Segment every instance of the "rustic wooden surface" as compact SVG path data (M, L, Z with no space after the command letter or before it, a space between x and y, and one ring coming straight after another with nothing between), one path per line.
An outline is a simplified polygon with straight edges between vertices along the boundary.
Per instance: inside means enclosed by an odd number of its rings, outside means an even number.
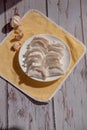
M33 100L26 96L15 88L9 83L0 77L0 130L6 130L4 129L15 130L87 130L87 55L85 55L83 59L82 59L63 85L60 90L56 93L52 100L48 103L39 103ZM73 35L80 40L86 45L87 45L87 0L0 0L0 42L9 32L9 24L8 24L16 9L18 11L21 16L21 17L30 9L36 9L40 11L46 15Z

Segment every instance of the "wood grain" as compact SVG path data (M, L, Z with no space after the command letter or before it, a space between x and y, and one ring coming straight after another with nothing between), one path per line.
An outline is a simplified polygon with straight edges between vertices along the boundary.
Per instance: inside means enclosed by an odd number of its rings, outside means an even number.
M36 102L27 97L16 89L10 84L8 82L8 106L9 104L8 111L8 128L14 127L27 130L53 130L54 128L53 115L52 106L52 102L51 102L48 104L39 104ZM42 1L38 0L38 2L37 2L34 0L22 0L22 1L17 4L17 5L15 4L11 9L6 11L6 22L8 23L11 17L14 15L14 11L18 11L21 17L30 9L36 9L46 14L46 5L45 0ZM9 5L7 4L11 4L11 5L13 4L8 2L10 1L7 0L6 5L6 7L7 9Z
M13 130L13 128L17 130L71 130L87 130L87 76L87 53L84 57L75 68L71 74L61 88L56 94L52 100L48 103L39 103L33 100L22 93L9 83L0 77L0 130L6 129ZM9 23L10 19L14 14L17 10L21 17L30 9L36 9L40 11L46 15L52 20L65 29L73 35L80 40L87 46L87 0L36 0L16 0L12 1L8 0L1 0L0 3L0 40L2 40L11 30Z
M3 129L7 127L7 82L3 79L0 77L0 129ZM2 0L0 2L0 42L4 39L5 35L5 33L3 33L3 29L5 24L5 16L4 9L5 11L4 5L4 1Z
M87 97L87 52L85 56L84 55L84 59L85 63L84 61L85 64L82 69L81 72L81 73L83 79L83 83L85 83L81 86L83 86L82 94L83 92L82 97L82 102L80 103L82 103L81 107L82 105L82 109L83 123L83 129L86 130L87 128L87 123L86 125L87 119L87 114L86 116L87 110L87 101L86 103ZM87 1L85 0L80 0L80 6L81 12L81 16L82 30L83 35L82 36L82 40L86 46L87 49L87 7L86 9Z
M7 84L5 80L0 77L0 130L6 128L7 128L7 117L8 119L7 113L7 109L8 111L7 106L8 106L7 101Z
M5 12L4 1L2 0L0 2L0 42L4 39L5 35L5 33L3 32L5 32L4 28L5 22L5 15L4 10Z

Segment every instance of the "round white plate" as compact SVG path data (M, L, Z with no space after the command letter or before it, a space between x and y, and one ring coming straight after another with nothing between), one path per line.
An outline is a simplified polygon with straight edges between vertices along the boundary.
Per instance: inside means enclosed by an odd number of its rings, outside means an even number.
M71 54L69 49L67 45L62 41L58 38L52 35L48 34L39 34L41 35L36 35L30 38L26 41L24 43L19 52L19 64L24 73L26 73L26 67L24 67L24 62L23 64L24 58L23 56L27 50L27 47L31 42L34 37L40 37L38 36L46 38L48 40L49 40L53 41L51 40L56 41L61 41L61 44L65 45L65 54L62 59L61 61L63 64L63 68L64 74L66 72L70 64L71 60ZM61 77L62 76L57 76L53 77L49 77L45 79L47 80L44 80L32 77L31 78L38 81L47 82L55 80ZM27 75L27 76L31 77L28 75Z

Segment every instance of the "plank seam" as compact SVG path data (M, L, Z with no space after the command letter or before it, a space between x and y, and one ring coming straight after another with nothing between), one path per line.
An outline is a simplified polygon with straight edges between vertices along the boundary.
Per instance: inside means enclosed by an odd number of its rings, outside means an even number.
M82 38L84 44L84 32L83 25L83 21L82 8L82 0L80 0L80 9L81 21L82 33Z
M3 3L4 5L4 15L5 25L6 23L6 2L7 0L2 1L5 3ZM7 36L7 28L5 28L5 36Z
M56 120L55 113L54 102L54 98L52 98L52 104L53 116L53 122L54 130L56 130L56 123L55 118Z
M82 35L82 40L85 45L84 35L84 31L83 22L83 18L82 5L82 0L80 0L80 11L81 19L81 23ZM84 58L85 62L86 69L87 67L86 59L87 59L85 54Z
M48 18L48 0L46 0L46 15Z

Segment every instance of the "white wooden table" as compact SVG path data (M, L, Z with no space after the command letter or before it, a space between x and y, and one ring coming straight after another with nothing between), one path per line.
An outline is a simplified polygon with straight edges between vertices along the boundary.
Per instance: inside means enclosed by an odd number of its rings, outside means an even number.
M50 102L46 104L36 102L31 99L22 93L9 83L0 77L0 130L54 130L87 130L87 56L85 55L63 85ZM86 46L87 44L87 0L0 0L0 41L5 38L9 30L8 26L6 26L10 19L13 15L16 8L21 16L22 16L30 9L36 9L48 16L48 17L59 25L60 25L69 32L84 43ZM5 69L9 69L7 65Z

